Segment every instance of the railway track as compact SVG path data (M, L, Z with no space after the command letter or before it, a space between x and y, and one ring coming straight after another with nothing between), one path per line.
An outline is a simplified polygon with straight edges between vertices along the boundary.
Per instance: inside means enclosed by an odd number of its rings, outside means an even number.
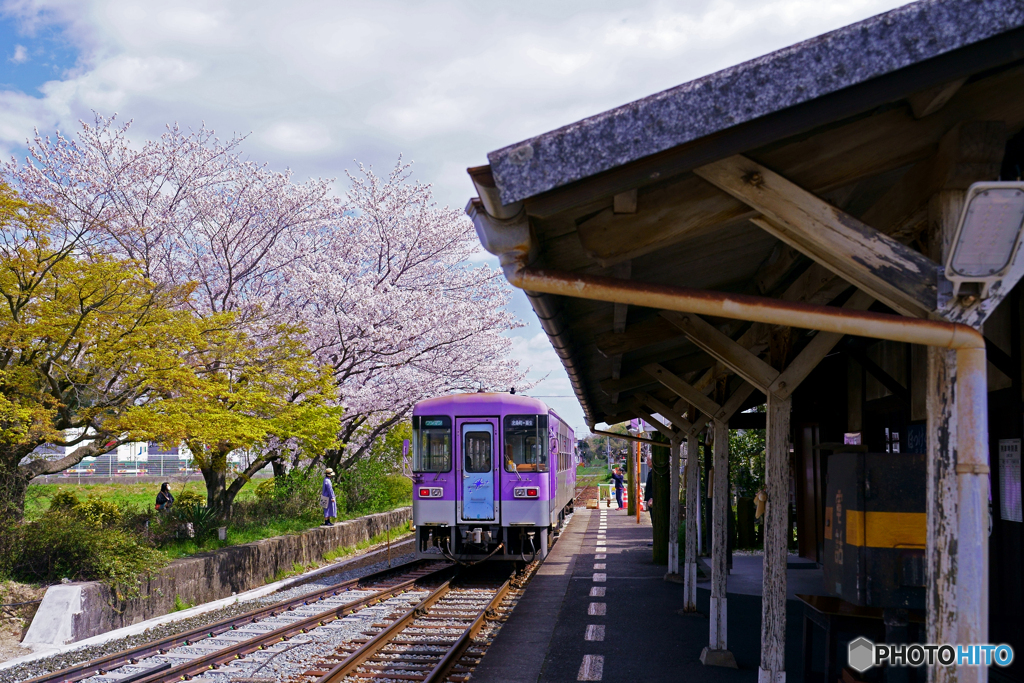
M316 683L365 682L369 679L382 679L390 681L459 682L468 680L468 675L485 652L486 644L474 642L487 622L500 620L508 612L501 607L512 585L514 575L497 587L453 586L453 580L445 581L417 604L398 614L392 614L388 622L377 623L365 633L368 638L356 638L338 648L337 654L326 661L338 661L329 671L307 671L305 677L318 676Z
M369 606L415 589L420 582L435 583L451 573L453 566L446 562L421 561L350 580L294 598L276 603L208 625L29 680L24 683L75 683L89 679L114 683L164 683L186 679L214 670L256 651L279 646L282 642Z

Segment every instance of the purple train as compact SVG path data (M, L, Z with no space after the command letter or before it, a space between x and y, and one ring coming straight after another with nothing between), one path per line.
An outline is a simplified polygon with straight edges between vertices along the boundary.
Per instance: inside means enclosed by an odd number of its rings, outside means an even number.
M511 560L545 556L567 514L572 511L576 477L573 430L540 400L504 393L477 393L442 396L417 403L413 412L413 513L417 537L416 557L437 557L437 552L460 561L474 561L488 558Z

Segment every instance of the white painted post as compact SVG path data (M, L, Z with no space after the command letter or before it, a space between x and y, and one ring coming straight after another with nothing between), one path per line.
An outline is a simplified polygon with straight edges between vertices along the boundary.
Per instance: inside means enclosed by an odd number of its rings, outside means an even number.
M713 424L714 433L713 460L714 474L712 500L713 509L711 542L712 556L712 580L710 604L710 632L709 645L701 655L701 661L706 665L728 666L736 669L735 657L728 651L727 632L727 563L728 475L729 431L727 422L715 420Z
M670 441L670 513L668 552L668 574L679 574L679 549L678 536L679 494L680 478L679 474L680 462L681 439L675 438Z
M684 590L684 611L696 611L696 570L697 510L699 491L698 441L695 435L687 436L687 460L684 472L686 483L686 522L685 545L685 562L683 568Z
M786 572L788 545L786 536L788 529L789 481L789 431L791 399L780 399L769 392L767 406L766 463L766 482L767 498L765 514L762 607L761 654L758 683L785 683L785 640L787 579Z

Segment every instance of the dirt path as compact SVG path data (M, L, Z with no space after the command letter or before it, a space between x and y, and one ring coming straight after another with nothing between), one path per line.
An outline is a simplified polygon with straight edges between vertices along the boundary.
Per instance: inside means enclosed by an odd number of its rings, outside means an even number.
M31 650L21 647L20 643L38 607L38 601L45 595L46 588L6 581L0 583L0 604L4 605L0 610L0 662L31 654ZM29 603L20 606L14 603Z

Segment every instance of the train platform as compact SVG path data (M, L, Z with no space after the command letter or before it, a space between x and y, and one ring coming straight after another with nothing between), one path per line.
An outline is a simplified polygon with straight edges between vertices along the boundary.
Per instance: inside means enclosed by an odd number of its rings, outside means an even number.
M683 614L683 585L664 581L665 566L653 564L651 546L652 533L648 513L642 513L640 524L624 510L605 509L577 511L472 677L482 683L543 683L584 680L665 682L756 682L760 657L761 579L761 556L735 554L728 584L728 640L740 669L705 667L698 659L709 638L710 580L698 581L697 614ZM786 658L788 680L803 681L802 643L803 609L795 594L824 594L821 571L793 556L788 573L789 589ZM606 520L606 537L599 534L601 520Z

